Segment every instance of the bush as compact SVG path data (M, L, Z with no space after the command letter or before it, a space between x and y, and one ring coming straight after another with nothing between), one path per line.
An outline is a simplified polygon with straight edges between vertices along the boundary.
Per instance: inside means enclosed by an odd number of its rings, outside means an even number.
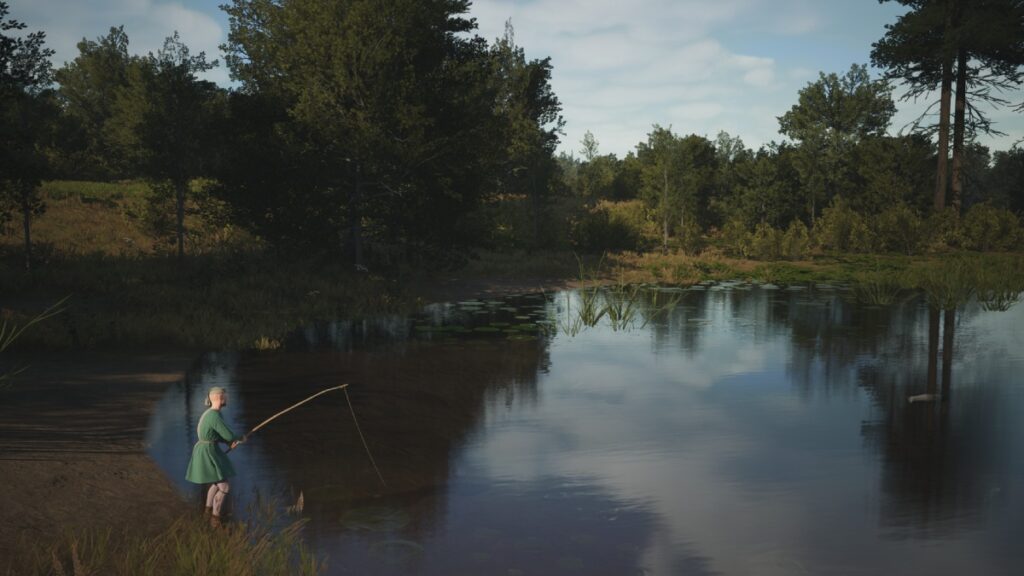
M817 242L822 248L830 251L863 253L870 252L873 244L871 233L863 217L851 208L841 197L837 196L823 212L821 217L814 223L814 235Z
M733 218L726 223L723 228L720 235L720 246L726 254L733 257L744 258L750 253L751 237L743 220L738 218Z
M923 238L923 221L915 211L905 204L896 204L881 212L875 219L873 228L881 250L901 253L909 255L917 253L921 246Z
M682 228L678 239L681 247L685 253L692 255L698 255L703 249L705 243L702 232L698 224L692 220L688 220Z
M779 260L782 253L783 234L766 223L761 223L756 226L750 242L750 257L757 260Z
M940 212L933 212L924 220L922 237L927 251L942 251L963 246L964 242L957 212L955 208L950 207Z
M809 251L810 245L810 233L806 225L800 219L795 219L790 224L782 238L781 247L781 253L782 257L790 260L800 260L806 257Z
M584 251L599 252L610 250L642 250L649 244L652 233L650 229L652 225L647 219L642 202L638 201L616 202L600 201L598 205L586 211L575 224L573 231L573 243L576 248Z
M1005 251L1010 250L1017 246L1021 239L1022 234L1017 216L1009 210L997 208L987 204L977 204L969 209L963 220L963 235L966 242L966 247L981 251Z

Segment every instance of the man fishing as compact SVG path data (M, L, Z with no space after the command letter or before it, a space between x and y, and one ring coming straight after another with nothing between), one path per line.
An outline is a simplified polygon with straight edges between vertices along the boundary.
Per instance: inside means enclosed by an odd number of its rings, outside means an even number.
M216 444L220 442L229 444L231 450L246 440L244 436L236 436L225 423L220 410L227 405L228 397L224 388L218 386L210 387L205 403L208 408L200 417L197 429L198 440L194 447L186 473L186 480L198 484L211 484L207 494L205 511L213 527L220 527L222 506L230 488L228 479L236 474L230 461Z

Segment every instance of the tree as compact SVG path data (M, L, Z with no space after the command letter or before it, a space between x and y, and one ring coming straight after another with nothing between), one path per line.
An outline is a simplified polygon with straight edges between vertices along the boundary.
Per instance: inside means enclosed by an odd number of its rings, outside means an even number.
M953 111L953 166L952 189L953 204L959 206L963 183L962 169L965 150L964 145L976 131L995 133L991 123L977 103L985 101L999 106L1008 103L997 93L1019 85L1022 80L1020 67L1024 60L1024 5L1018 0L897 0L911 9L893 24L887 25L885 36L873 45L872 63L888 70L885 77L902 82L908 89L903 99L914 99L939 90L938 147L933 208L940 211L946 203L951 107ZM954 81L956 86L955 106L951 103ZM921 129L919 117L914 128ZM924 131L931 132L934 127L926 126Z
M713 144L704 137L693 135L680 138L669 129L654 124L653 130L649 133L647 142L641 142L637 147L637 154L642 166L643 187L641 193L647 204L654 212L662 226L663 250L667 250L672 222L678 222L678 232L683 235L688 228L699 229L700 216L707 208L709 196L714 180L715 166L715 152Z
M708 216L710 200L713 191L718 166L714 144L705 137L692 134L682 138L679 142L679 151L682 169L680 193L675 208L679 218L680 232L690 225L700 228L700 223L706 221Z
M54 51L44 47L45 32L33 32L24 37L8 36L7 32L27 28L24 23L8 18L9 8L7 2L0 2L0 221L8 220L16 210L22 214L25 252L25 267L30 270L32 264L31 219L43 211L45 206L38 193L38 188L48 169L46 157L43 151L44 138L55 112L50 104L51 100L46 90L52 80L52 71L49 59Z
M615 174L612 185L612 194L615 199L620 200L630 200L639 197L643 184L643 167L638 157L634 151L630 151L621 161L617 163Z
M959 213L964 195L965 174L968 166L970 152L965 149L965 143L979 128L990 133L998 132L971 101L982 100L999 106L1009 103L996 93L1019 87L1024 80L1024 4L1019 0L957 0L954 18L956 25L956 97L954 109L951 201Z
M592 133L588 129L585 133L581 141L582 150L581 153L587 162L592 162L598 155L599 143Z
M714 144L716 157L717 169L715 188L711 204L720 224L731 218L736 207L734 203L740 183L740 174L747 164L753 160L753 154L744 144L739 136L734 137L721 130L716 137Z
M872 80L865 65L854 64L844 76L821 73L819 79L800 90L798 103L779 118L780 132L796 142L798 151L797 162L811 219L816 218L818 206L828 202L834 195L852 192L849 159L851 151L862 138L884 134L895 111L889 84L883 80Z
M74 125L72 130L81 135L77 153L81 156L73 161L78 172L92 173L94 177L109 178L127 176L129 167L108 131L108 124L114 115L117 94L127 86L129 69L134 59L128 53L129 40L123 26L111 28L108 34L93 41L84 38L78 44L79 56L56 71L55 78L59 85L59 95L66 119ZM74 150L67 150L66 154L75 154Z
M662 226L663 251L668 252L669 229L673 200L679 196L681 187L680 178L682 168L678 151L679 139L670 129L655 124L646 141L637 145L637 155L643 166L643 182L642 195L646 203L655 213Z
M208 63L203 52L193 56L175 31L156 54L151 53L133 63L128 70L127 84L117 92L115 113L110 120L110 135L138 171L153 183L155 193L173 195L175 206L177 255L180 262L184 259L185 225L185 207L190 182L209 169L207 159L212 121L215 116L219 90L212 82L199 80L197 75L216 66L216 60Z
M1015 212L1019 215L1024 215L1024 149L1016 147L1006 151L995 152L993 156L993 164L987 179L988 197L996 206L1007 208Z
M531 202L534 247L543 244L542 232L545 228L543 221L548 212L546 208L557 180L558 164L554 155L564 123L561 113L561 104L551 87L552 66L549 58L538 60L527 60L523 48L515 44L514 31L510 21L506 23L505 35L496 41L491 48L497 94L498 113L505 137L503 146L505 159L500 172L500 189L504 192L524 191ZM581 166L578 176L581 184L592 183L594 176ZM584 139L585 151L596 157L597 143L591 133L589 147Z
M880 136L863 139L854 150L852 156L859 193L850 197L850 205L863 214L877 214L893 206L903 204L913 207L916 211L925 212L931 206L934 181L931 169L934 163L934 148L928 138L920 133L895 137Z
M286 148L274 162L291 171L301 170L301 185L278 186L280 178L266 182L235 172L223 174L223 193L256 217L263 232L287 230L293 241L345 250L359 266L367 242L372 240L378 251L413 253L466 244L477 235L470 217L487 191L492 190L508 134L500 123L501 112L515 103L498 100L499 87L493 58L482 38L468 35L476 25L465 16L469 3L463 0L397 1L371 0L296 0L285 3L262 0L233 0L226 8L231 28L225 49L229 67L249 105L270 109L274 124L257 124L258 131L270 130ZM544 70L535 70L528 79L543 87ZM293 195L310 201L302 210L295 210ZM260 156L274 158L274 153L265 150Z
M779 164L773 155L762 149L754 160L743 165L739 170L737 186L735 188L735 213L750 229L760 222L777 228L783 225L783 218L777 211L783 206L780 201L785 192L782 181L779 177Z

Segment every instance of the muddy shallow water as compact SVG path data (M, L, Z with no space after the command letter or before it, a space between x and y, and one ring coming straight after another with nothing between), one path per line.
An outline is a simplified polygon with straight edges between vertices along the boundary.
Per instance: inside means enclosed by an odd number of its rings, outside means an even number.
M329 561L329 574L525 575L530 574L953 574L1018 575L1024 556L1024 311L1024 305L990 313L973 302L952 313L953 329L918 296L884 308L858 305L840 288L825 286L788 289L723 283L686 290L648 288L591 295L577 291L430 306L421 315L315 326L295 335L274 353L210 353L161 402L149 425L149 452L182 490L197 493L183 478L206 388L214 384L229 388L228 423L239 432L319 389L348 381L355 410L388 487L381 486L359 440L343 395L330 394L275 421L230 456L239 472L232 493L236 517L257 499L276 502L281 511L303 494L307 542Z

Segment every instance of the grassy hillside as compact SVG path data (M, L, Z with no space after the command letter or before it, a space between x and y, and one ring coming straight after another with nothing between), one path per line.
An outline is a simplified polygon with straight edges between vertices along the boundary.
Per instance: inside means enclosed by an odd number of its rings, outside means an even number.
M147 183L141 182L108 183L75 181L50 181L42 185L41 194L47 206L44 214L34 219L32 226L33 247L44 259L52 253L66 256L89 254L132 257L172 253L173 248L173 204L168 197L155 194ZM205 194L204 183L197 180L192 187L192 195L186 209L187 248L192 253L203 253L228 246L243 247L256 244L251 236L226 223L223 205ZM8 252L20 248L23 241L20 218L9 223L0 238L0 246Z

